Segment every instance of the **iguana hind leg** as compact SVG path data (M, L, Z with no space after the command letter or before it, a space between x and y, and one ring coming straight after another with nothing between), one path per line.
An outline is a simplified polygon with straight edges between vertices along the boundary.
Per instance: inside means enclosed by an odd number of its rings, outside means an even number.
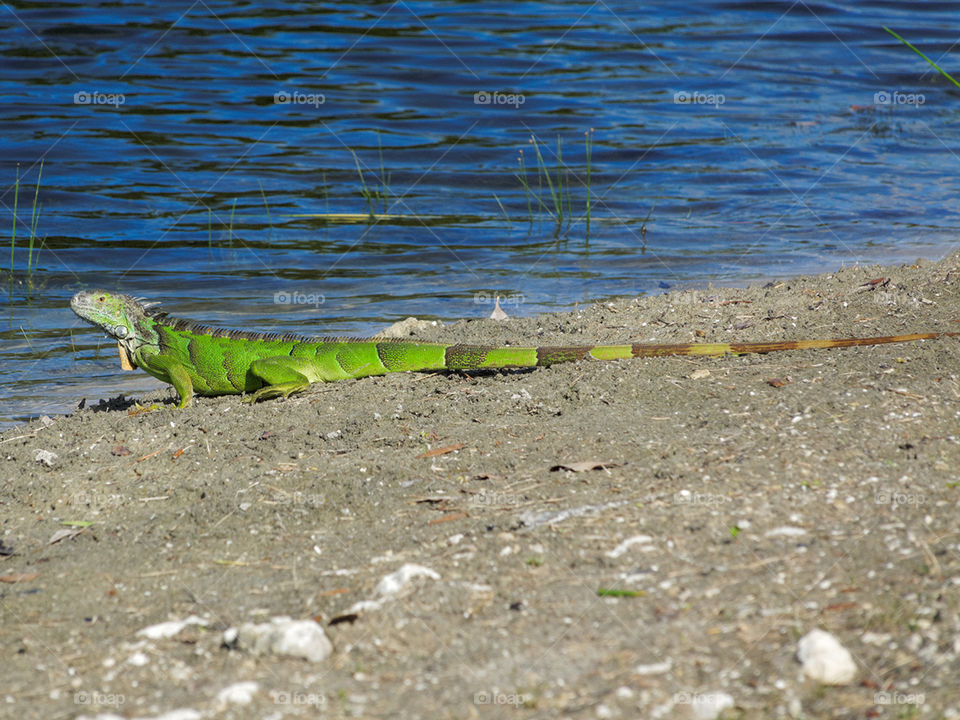
M311 367L310 362L305 359L286 356L276 356L256 360L250 366L250 372L263 381L265 386L246 397L243 402L255 403L264 400L281 396L285 398L294 393L301 392L309 387L311 380L309 374Z

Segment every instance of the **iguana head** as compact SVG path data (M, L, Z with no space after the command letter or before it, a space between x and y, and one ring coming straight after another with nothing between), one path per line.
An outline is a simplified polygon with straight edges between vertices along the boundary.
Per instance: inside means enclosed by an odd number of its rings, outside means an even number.
M144 307L134 298L128 295L111 293L103 290L78 292L71 300L71 308L81 318L101 328L110 336L116 339L123 350L131 357L143 345L158 345L158 337L148 317Z

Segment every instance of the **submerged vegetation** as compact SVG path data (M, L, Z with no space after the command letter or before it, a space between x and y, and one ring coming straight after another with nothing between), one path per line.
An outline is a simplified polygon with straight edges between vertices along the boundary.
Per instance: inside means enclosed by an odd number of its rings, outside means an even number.
M526 201L528 221L532 227L534 220L533 205L537 210L537 219L540 220L543 211L555 222L555 235L569 230L574 221L573 203L571 197L572 178L577 178L585 194L581 218L585 219L586 236L589 236L591 205L591 170L593 129L585 132L585 167L582 179L578 178L563 161L562 148L562 139L558 134L555 155L555 167L552 175L543 156L540 142L533 135L528 142L533 146L536 159L536 175L537 189L533 189L528 178L528 171L522 149L518 156L518 172L515 176L522 187ZM543 193L544 181L547 189L546 202Z
M582 223L585 239L589 239L595 201L592 186L594 129L584 132L583 163L574 166L564 160L563 138L558 135L551 159L549 147L533 135L528 140L534 162L528 167L524 149L519 150L514 178L518 181L522 205L512 213L509 206L499 194L491 193L499 213L487 215L391 213L391 197L402 201L402 197L392 193L390 185L391 174L386 168L381 140L378 132L377 143L379 172L363 166L357 153L350 148L359 181L359 194L366 205L366 213L330 212L325 173L323 185L325 211L321 212L287 214L288 218L309 219L327 224L378 223L439 226L446 225L471 225L494 222L500 217L510 227L525 220L530 232L546 220L552 227L554 236L568 233L576 226ZM653 207L642 222L644 235ZM519 215L525 206L525 215Z
M593 188L593 129L584 132L582 150L574 164L569 161L571 154L558 134L554 148L533 135L529 138L527 147L519 150L516 168L512 175L518 184L516 191L508 191L508 197L492 193L497 210L484 214L444 213L422 214L409 212L403 197L391 189L392 172L387 168L381 134L377 132L377 160L368 166L357 151L347 148L353 160L357 180L356 193L366 207L361 212L331 212L327 170L321 171L322 180L315 191L322 200L322 212L280 212L261 180L250 193L232 196L213 192L199 199L200 213L204 211L208 249L217 246L232 247L243 242L243 230L268 228L269 236L286 221L311 221L322 226L347 224L370 225L382 224L439 227L477 227L493 224L526 225L528 234L544 229L556 236L568 236L577 227L588 242L597 200ZM11 276L18 259L29 276L35 267L38 252L38 225L41 208L39 193L44 165L40 162L34 186L29 222L24 216L24 199L20 197L23 180L18 165L13 191L10 266ZM652 207L642 223L641 234L645 240L646 226L653 211ZM18 256L18 244L26 250L25 261ZM203 231L204 222L201 218L196 230Z
M42 206L39 202L39 193L44 163L41 158L35 184L27 236L26 272L29 279L32 274L36 259L35 252L39 255L40 247L36 247L38 236L38 227L40 214ZM19 215L19 200L21 180L19 163L16 172L12 213L12 224L10 242L10 258L9 271L11 280L14 274L18 224L22 221Z
M911 43L894 31L883 25L884 30L909 48L923 59L957 87L960 88L960 83L947 72Z

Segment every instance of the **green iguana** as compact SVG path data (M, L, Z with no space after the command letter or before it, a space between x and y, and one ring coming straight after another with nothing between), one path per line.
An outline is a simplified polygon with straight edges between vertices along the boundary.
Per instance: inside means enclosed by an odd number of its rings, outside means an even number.
M305 337L293 334L267 333L221 329L174 317L144 305L131 296L100 291L76 293L71 302L72 309L85 320L101 328L117 341L124 369L141 368L153 376L173 385L179 396L178 408L188 404L194 392L209 396L250 393L249 402L300 392L313 383L384 374L389 372L426 370L457 371L498 368L548 366L556 363L588 359L607 360L673 355L704 356L873 345L960 336L960 332L923 333L881 337L744 343L650 344L532 347L500 347L477 345L426 343L395 340Z

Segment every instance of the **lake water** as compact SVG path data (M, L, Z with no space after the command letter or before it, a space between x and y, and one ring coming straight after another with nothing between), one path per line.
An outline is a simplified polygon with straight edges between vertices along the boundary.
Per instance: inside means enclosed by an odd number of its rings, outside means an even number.
M142 373L121 374L112 344L72 315L67 301L78 288L104 287L163 301L167 311L220 324L316 334L367 334L406 316L448 319L489 315L491 296L502 295L507 313L527 314L607 297L662 292L666 287L741 284L853 263L937 258L956 247L960 177L957 88L881 28L888 25L960 78L955 2L709 2L481 3L201 3L13 3L0 10L0 169L3 233L13 227L14 183L21 176L13 273L9 272L9 234L0 245L4 315L0 336L0 425L160 384ZM28 265L31 208L42 159L36 250ZM590 223L586 217L589 169Z

